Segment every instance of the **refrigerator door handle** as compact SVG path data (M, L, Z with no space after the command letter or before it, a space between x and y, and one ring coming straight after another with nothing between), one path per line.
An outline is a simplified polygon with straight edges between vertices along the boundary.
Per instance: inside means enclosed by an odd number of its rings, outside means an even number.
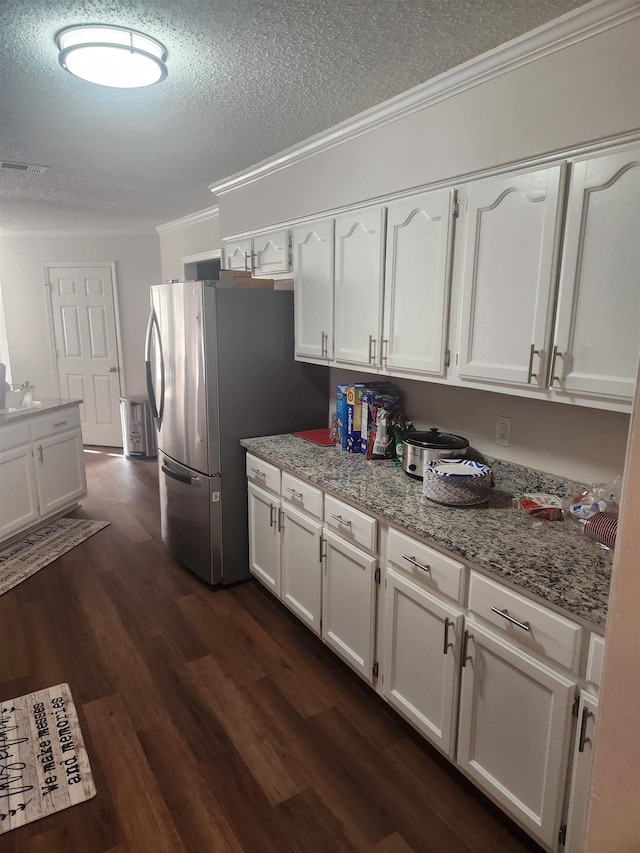
M163 463L161 467L163 472L168 476L183 483L190 485L199 484L200 478L187 475L177 472L173 470Z
M165 373L164 358L158 320L155 311L152 306L147 326L145 345L145 360L147 389L152 413L158 427L160 427L162 419L164 407L165 385ZM151 360L151 345L154 328L155 328L159 351L160 359L161 388L160 393L160 405L158 407L153 384L153 378Z

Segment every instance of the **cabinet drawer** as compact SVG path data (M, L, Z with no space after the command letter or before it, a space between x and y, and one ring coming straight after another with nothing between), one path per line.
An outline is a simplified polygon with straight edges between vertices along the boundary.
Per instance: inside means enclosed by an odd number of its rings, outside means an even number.
M325 495L324 509L325 513L325 523L336 531L344 538L360 545L372 552L377 551L377 523L375 519L344 503L329 495Z
M281 474L280 469L273 465L248 453L246 454L246 474L249 480L278 494L280 493Z
M36 440L80 427L80 415L78 406L71 406L36 416L31 419L31 434L33 439Z
M469 609L486 620L523 646L544 655L570 670L576 671L579 661L581 644L582 630L580 626L513 591L479 574L472 571L469 594Z
M586 676L587 680L599 688L601 684L601 679L605 644L603 637L591 633Z
M0 452L14 448L31 442L31 433L28 420L24 419L12 424L4 425L0 427Z
M402 570L421 582L456 601L461 602L464 587L465 565L434 550L428 546L394 529L390 529L388 539L388 560Z
M282 485L281 489L282 497L298 508L302 509L321 520L322 518L322 492L318 489L305 482L298 479L287 473L282 472Z

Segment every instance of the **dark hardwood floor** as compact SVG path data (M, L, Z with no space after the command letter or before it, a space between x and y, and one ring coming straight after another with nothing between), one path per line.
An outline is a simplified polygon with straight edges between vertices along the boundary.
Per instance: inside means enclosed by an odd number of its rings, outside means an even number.
M172 561L160 540L156 461L125 460L119 452L94 448L85 453L90 495L73 515L110 521L106 528L0 598L0 701L65 681L70 683L98 791L96 798L0 836L0 853L149 853L253 851L328 853L340 851L464 853L513 853L540 849L513 825L255 581L213 592Z

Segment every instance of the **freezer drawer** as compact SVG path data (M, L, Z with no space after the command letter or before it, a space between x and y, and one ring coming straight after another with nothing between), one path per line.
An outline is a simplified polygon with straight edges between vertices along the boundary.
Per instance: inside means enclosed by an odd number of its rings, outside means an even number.
M178 463L160 450L158 457L161 513L161 529L162 537L169 551L176 560L210 584L219 584L222 579L221 496L221 479L219 475L209 477Z

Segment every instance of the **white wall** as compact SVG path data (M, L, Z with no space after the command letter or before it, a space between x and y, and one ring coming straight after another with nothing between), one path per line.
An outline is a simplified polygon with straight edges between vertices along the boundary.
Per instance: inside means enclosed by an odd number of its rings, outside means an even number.
M37 386L38 397L55 396L55 368L51 352L46 309L47 291L43 284L45 280L43 264L47 262L115 261L120 313L121 344L123 356L122 377L124 384L121 392L130 395L144 394L146 386L144 366L144 340L149 304L149 286L160 280L160 254L158 233L150 229L134 233L102 232L25 232L0 235L0 285L2 289L13 382L29 380Z
M623 473L630 415L473 389L400 379L390 379L401 390L403 410L419 429L435 426L441 430L465 436L474 448L485 454L585 483L608 482ZM495 422L498 415L512 418L511 445L507 447L494 444ZM379 376L340 369L331 369L332 389L336 384L351 381L380 380ZM329 409L335 411L335 399Z
M160 242L161 264L161 281L180 280L184 279L184 272L182 258L207 252L221 248L218 208L217 206L188 217L158 227Z
M637 92L640 75L640 19L636 18L508 71L439 102L261 178L222 195L219 200L223 237L424 185L569 148L593 140L614 136L640 127L640 99Z

